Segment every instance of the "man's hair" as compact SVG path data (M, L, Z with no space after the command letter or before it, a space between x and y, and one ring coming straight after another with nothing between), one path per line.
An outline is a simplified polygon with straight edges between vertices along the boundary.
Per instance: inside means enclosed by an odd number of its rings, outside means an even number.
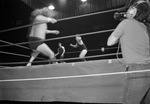
M31 15L30 20L33 21L34 20L36 16L41 15L48 17L49 17L48 12L51 13L55 13L47 7L43 7L45 8L37 9L33 10L31 13Z
M134 18L137 20L142 22L146 20L149 15L150 11L150 7L148 3L146 2L142 2L144 3L141 3L137 5L136 6L137 12Z

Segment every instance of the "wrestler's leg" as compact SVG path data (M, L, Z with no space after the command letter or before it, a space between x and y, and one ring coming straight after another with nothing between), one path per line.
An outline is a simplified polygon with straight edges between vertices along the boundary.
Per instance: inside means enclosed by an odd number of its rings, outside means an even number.
M27 65L27 66L31 66L31 65L33 61L39 54L39 52L37 51L33 51L31 55L31 57Z
M44 43L40 45L39 45L37 49L37 51L38 51L45 55L49 57L49 59L53 60L51 61L56 60L54 52L47 46L48 45Z
M63 53L60 57L61 60L60 63L64 63L63 59L64 57Z
M85 59L84 58L87 53L87 50L83 49L85 50L82 50L79 56L79 58L83 59L85 62Z

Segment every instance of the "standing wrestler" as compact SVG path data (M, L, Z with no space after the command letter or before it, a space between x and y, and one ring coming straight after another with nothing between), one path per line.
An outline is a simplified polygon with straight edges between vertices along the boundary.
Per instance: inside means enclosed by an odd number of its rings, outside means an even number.
M29 36L29 42L32 42L28 44L33 51L31 55L31 57L27 65L27 66L31 66L31 65L33 61L39 54L40 53L41 53L46 56L52 61L56 60L55 57L54 52L50 49L46 43L44 43L45 37L46 39L46 34L59 34L59 31L57 30L47 30L48 26L47 28L47 23L51 23L53 24L57 22L57 21L55 18L54 20L55 12L50 10L46 7L45 7L41 9L38 9L34 10L31 14L31 22L37 25L32 25L34 26L30 27ZM38 23L40 24L37 24Z
M147 69L150 65L150 47L149 34L147 26L145 24L145 20L146 22L148 15L149 17L150 9L149 5L146 1L140 0L139 1L132 5L128 10L126 14L127 18L120 22L118 26L116 28L112 33L108 39L107 44L109 46L116 44L120 39L121 48L122 50L123 60L127 66L126 71L133 71ZM141 104L142 99L146 96L147 93L150 88L149 78L147 77L146 77L148 73L142 73L141 77L139 74L139 73L132 74L128 73L127 76L125 86L123 101L123 104Z
M58 43L59 48L58 49L57 51L59 51L54 55L60 58L58 59L61 59L60 61L62 64L63 60L61 60L64 58L65 48L62 44L63 43Z
M69 45L74 48L79 48L80 52L81 50L79 57L80 58L84 61L85 61L85 56L87 53L87 48L83 42L81 36L77 35L76 34L75 40L76 38L76 44L75 45L71 44Z

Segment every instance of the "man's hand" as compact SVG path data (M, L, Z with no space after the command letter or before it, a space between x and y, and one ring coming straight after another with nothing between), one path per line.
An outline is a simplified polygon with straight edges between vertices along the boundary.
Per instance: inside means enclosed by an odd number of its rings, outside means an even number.
M60 31L56 30L54 30L56 35L57 35L61 32Z
M49 34L56 34L56 35L60 33L60 31L56 30L46 30L46 33Z
M52 18L49 18L49 22L51 22L53 24L57 22L57 20Z
M73 47L73 44L70 44L71 47Z

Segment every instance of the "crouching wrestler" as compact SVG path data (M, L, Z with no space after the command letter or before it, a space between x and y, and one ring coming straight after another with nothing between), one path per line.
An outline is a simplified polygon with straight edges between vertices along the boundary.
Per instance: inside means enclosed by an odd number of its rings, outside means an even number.
M34 60L40 53L48 57L51 61L51 62L55 62L56 60L54 52L51 50L49 46L45 43L44 42L46 38L46 34L57 34L61 33L57 30L47 30L48 26L47 27L47 23L51 23L53 24L57 22L57 21L58 20L54 19L55 15L55 12L50 10L46 7L45 7L41 9L37 9L35 10L31 13L31 17L30 19L33 24L37 24L29 28L29 32L28 36L29 40L29 44L30 48L34 51L31 53L31 57L28 63L27 62L27 66L31 66L33 61L34 61Z

